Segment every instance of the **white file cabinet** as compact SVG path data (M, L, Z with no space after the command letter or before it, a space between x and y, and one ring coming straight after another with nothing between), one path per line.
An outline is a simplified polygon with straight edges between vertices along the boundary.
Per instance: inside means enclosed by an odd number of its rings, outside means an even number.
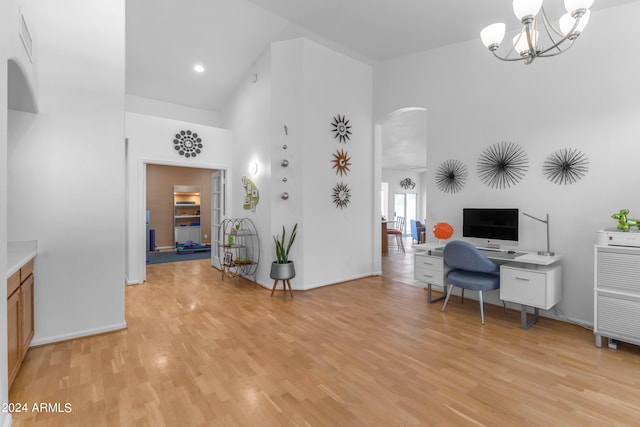
M640 248L599 245L595 245L594 252L594 323L595 345L601 347L603 337L609 337L609 347L616 348L615 340L628 342L633 344L640 345Z
M432 255L427 252L416 252L414 260L414 278L419 281L427 284L429 304L430 303L438 301L444 298L445 267L442 255ZM432 299L431 292L431 286L433 285L440 286L443 290L443 295L435 299Z
M526 330L539 319L539 309L550 309L561 300L561 276L562 268L560 264L542 265L534 265L514 262L501 265L500 278L500 300L521 304L521 327ZM531 321L527 321L527 307L534 307L534 317Z

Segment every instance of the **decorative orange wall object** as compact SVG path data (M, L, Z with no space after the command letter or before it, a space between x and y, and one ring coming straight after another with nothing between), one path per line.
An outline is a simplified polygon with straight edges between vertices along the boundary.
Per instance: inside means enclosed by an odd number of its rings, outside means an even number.
M440 222L435 224L433 228L433 232L434 236L438 239L444 240L448 239L452 236L453 232L453 227L449 224L445 222Z

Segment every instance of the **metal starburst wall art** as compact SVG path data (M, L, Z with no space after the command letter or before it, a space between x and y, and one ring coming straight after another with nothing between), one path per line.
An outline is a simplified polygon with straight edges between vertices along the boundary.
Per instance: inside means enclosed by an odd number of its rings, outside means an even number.
M450 158L439 165L435 173L436 186L442 191L446 193L455 193L462 190L466 181L468 174L466 166L461 162Z
M543 164L543 173L547 179L556 184L573 184L585 176L588 170L588 159L585 154L576 149L568 148L564 148L551 153L546 159Z
M350 170L349 166L351 166L350 160L352 159L343 150L337 150L335 154L333 154L334 159L332 160L333 164L332 169L336 169L336 174L340 173L340 176L347 175Z
M515 143L503 141L488 148L480 155L477 166L477 172L482 182L493 188L502 189L516 185L524 176L528 168L528 159L526 154L522 148Z
M333 122L331 124L333 128L332 130L334 134L334 139L338 139L340 143L345 143L350 140L351 132L351 127L349 124L350 120L347 120L345 115L340 116L339 114L333 118Z
M334 186L332 196L334 204L338 207L342 209L346 207L350 203L351 191L347 184L340 182Z

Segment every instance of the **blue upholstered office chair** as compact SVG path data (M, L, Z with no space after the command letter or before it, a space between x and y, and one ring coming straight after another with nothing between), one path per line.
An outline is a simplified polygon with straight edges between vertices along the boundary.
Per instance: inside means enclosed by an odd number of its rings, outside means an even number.
M444 311L452 292L454 286L462 288L462 298L466 289L479 291L479 300L482 324L484 324L483 295L483 291L487 291L499 289L500 285L499 266L488 258L475 247L467 242L456 240L446 244L444 250L444 262L453 269L447 274L449 288L442 309Z

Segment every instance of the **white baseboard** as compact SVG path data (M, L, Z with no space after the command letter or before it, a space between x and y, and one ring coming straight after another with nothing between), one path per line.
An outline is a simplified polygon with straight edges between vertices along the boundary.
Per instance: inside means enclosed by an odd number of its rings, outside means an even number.
M38 346L63 341L95 335L126 329L128 325L124 322L99 328L88 329L60 335L41 338L34 338L31 342L30 346Z

